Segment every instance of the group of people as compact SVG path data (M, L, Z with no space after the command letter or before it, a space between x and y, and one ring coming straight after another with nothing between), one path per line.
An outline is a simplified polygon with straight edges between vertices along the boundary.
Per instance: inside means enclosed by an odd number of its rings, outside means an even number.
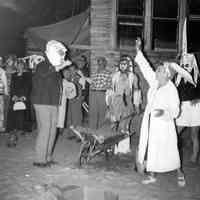
M137 158L138 169L146 170L148 174L147 178L142 182L145 184L153 183L157 181L155 173L168 172L173 170L177 170L177 175L178 185L181 187L185 186L186 182L184 174L182 170L181 155L181 146L177 145L181 142L178 138L178 135L183 127L191 127L192 131L191 133L193 144L193 152L191 160L195 163L198 158L199 148L198 133L200 122L200 114L198 93L199 93L197 85L199 74L197 63L193 54L182 54L178 62L166 62L160 63L154 72L153 70L142 52L141 45L141 39L136 39L136 54L135 61L149 85L149 89L147 95L147 104L145 110L141 127Z
M18 59L8 59L6 68L0 67L0 128L4 128L13 135L18 131L25 132L25 122L28 116L35 119L38 132L35 147L36 156L33 165L39 167L45 167L50 166L56 163L53 157L53 150L58 128L61 133L65 127L75 127L80 126L84 123L84 119L89 115L89 127L94 130L100 129L103 125L106 118L110 120L111 125L115 124L115 131L125 134L130 134L130 121L133 116L140 113L140 106L142 103L142 95L138 76L134 71L134 67L138 66L149 86L147 94L147 101L141 125L139 143L137 151L137 167L144 169L148 172L148 176L142 183L147 184L156 182L155 173L165 172L177 170L178 186L185 186L186 182L184 174L182 170L181 163L182 150L178 136L183 127L191 127L191 132L193 147L192 161L197 161L198 157L199 149L198 133L200 124L200 109L199 96L195 89L199 85L198 78L199 74L197 64L192 56L188 54L184 61L179 58L179 63L173 62L166 62L160 63L154 71L145 57L142 52L141 39L136 40L136 54L134 62L130 56L126 55L121 56L118 66L114 72L108 70L106 57L97 57L97 70L90 75L86 56L82 56L80 62L76 64L69 57L67 48L60 42L52 40L47 43L45 51L34 69L27 68L25 61ZM0 66L2 62L0 58Z
M89 89L87 84L85 80L83 82L83 77L88 77L84 75L83 76L83 72L80 67L78 69L74 62L73 64L61 70L61 73L63 77L62 82L62 89L61 103L59 107L58 123L57 126L58 127L60 131L58 132L62 133L64 129L64 128L68 128L71 126L77 127L82 125L87 117L88 110L82 106L86 103L86 107L88 106Z
M31 123L32 119L30 99L31 83L31 70L29 70L26 64L23 60L19 59L14 55L9 55L7 59L0 58L0 72L1 70L0 79L0 87L1 93L0 97L1 101L0 105L1 109L1 125L0 123L1 132L9 132L11 135L17 132L23 134L28 131L31 131L32 127ZM23 105L24 109L19 109L19 105Z
M186 182L185 176L182 170L182 151L181 130L186 127L189 127L191 131L192 146L193 150L191 158L191 162L197 162L199 151L199 134L200 118L199 80L199 73L197 63L193 54L182 54L180 58L173 62L161 62L156 67L156 71L154 71L145 57L142 52L141 41L139 38L136 42L136 55L134 61L148 83L149 87L147 94L147 103L141 125L139 143L137 153L137 167L148 172L148 177L142 182L145 184L153 183L157 181L155 173L167 172L177 170L177 182L180 187L185 186ZM109 110L110 122L118 122L118 130L123 133L129 133L130 120L133 115L140 112L140 105L142 101L141 91L139 87L137 75L134 73L133 62L129 56L125 55L121 57L117 71L110 74L105 70L106 62L105 58L96 61L99 67L97 71L93 76L91 80L91 95L90 106L91 110L90 115L91 127L95 128L99 128L103 121L107 107Z

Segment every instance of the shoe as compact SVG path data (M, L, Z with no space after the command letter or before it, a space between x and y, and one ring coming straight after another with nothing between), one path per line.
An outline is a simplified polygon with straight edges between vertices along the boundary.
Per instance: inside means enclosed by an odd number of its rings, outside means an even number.
M76 136L67 136L67 139L72 140L76 138Z
M18 133L22 136L26 136L26 132L25 131L21 131Z
M147 179L143 180L142 183L143 184L148 185L146 184L154 183L158 180L156 178L152 176L148 176Z
M7 147L11 148L12 147L16 147L18 139L17 135L16 134L12 134L10 133L7 139L7 143L6 141Z
M33 162L33 166L39 167L43 168L48 167L50 166L46 163L38 162Z
M56 161L52 160L48 161L47 160L47 165L51 166L52 165L56 165L60 164Z
M178 186L181 187L185 187L186 183L185 178L184 176L178 176Z

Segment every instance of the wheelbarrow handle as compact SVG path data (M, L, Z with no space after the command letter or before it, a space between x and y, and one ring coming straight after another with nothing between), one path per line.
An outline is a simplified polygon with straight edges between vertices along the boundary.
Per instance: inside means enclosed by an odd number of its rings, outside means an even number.
M72 126L68 127L80 138L83 143L84 139L84 138L78 130L77 130Z

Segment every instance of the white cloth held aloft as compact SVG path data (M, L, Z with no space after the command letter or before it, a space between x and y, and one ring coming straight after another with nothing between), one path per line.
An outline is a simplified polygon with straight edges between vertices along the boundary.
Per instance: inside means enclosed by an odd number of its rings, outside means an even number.
M46 50L45 52L48 59L51 64L55 67L56 71L58 71L62 69L67 66L71 65L72 63L69 59L65 60L65 57L68 50L62 43L55 40L50 40L52 41L47 42L46 46Z

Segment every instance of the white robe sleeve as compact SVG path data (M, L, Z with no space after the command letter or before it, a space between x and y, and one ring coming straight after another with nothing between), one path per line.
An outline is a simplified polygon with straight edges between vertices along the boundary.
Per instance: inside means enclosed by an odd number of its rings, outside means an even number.
M146 59L141 51L138 51L135 58L135 61L138 65L144 77L147 81L150 86L155 84L156 82L155 72L154 72L149 63Z

